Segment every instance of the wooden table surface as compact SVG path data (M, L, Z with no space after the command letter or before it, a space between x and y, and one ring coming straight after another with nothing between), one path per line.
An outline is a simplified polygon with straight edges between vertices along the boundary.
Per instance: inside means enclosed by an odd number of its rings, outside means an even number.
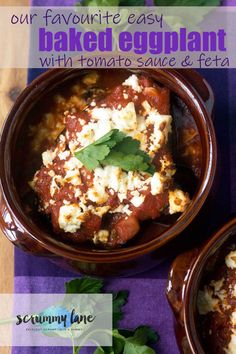
M27 69L0 69L0 125L1 127L6 117L16 98L26 85L27 75ZM0 293L13 293L14 289L13 285L14 275L14 246L6 239L4 235L0 231ZM0 6L25 6L29 4L29 0L0 0ZM1 347L0 350L0 354L11 354L11 348L5 348ZM7 37L11 34L6 33ZM10 44L10 37L9 42Z
M1 127L6 117L16 98L26 85L27 75L27 69L16 69L0 69L0 125ZM2 233L0 233L0 293L13 293L14 262L14 248L10 242L6 239ZM29 4L29 0L0 0L0 6L25 6ZM6 33L7 37L11 35ZM10 44L10 37L9 42Z
M2 125L5 119L17 96L26 85L27 70L23 69L0 69L0 125ZM13 280L14 272L13 274L14 258L14 248L12 244L8 241L2 233L0 233L0 293L13 293Z

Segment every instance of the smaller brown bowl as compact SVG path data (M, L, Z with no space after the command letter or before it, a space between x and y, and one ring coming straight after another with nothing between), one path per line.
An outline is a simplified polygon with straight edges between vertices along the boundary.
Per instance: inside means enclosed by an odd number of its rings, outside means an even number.
M200 286L207 275L213 270L217 260L221 255L223 250L228 246L236 242L236 219L235 217L216 232L202 248L192 250L178 256L174 261L171 267L169 274L166 292L167 298L174 314L174 323L177 342L181 353L186 354L209 354L204 348L198 329L197 297Z
M88 69L54 69L48 71L29 84L18 98L4 125L0 143L0 178L1 182L0 189L1 198L0 207L0 227L9 240L26 251L39 256L45 256L63 266L83 273L101 275L127 275L149 269L157 264L164 258L166 254L170 255L173 250L169 245L190 223L196 216L208 196L214 177L216 165L216 141L212 121L213 95L209 86L201 76L192 70L152 69L138 70L142 74L169 88L176 100L180 100L182 105L178 111L179 124L176 128L181 135L187 124L196 127L189 131L197 132L198 142L201 152L201 156L196 163L194 155L186 162L188 169L192 172L192 166L197 164L198 176L194 183L188 183L193 190L191 203L184 214L169 223L162 224L155 220L145 223L139 235L130 243L121 248L113 250L99 250L92 246L74 245L60 241L39 214L35 206L33 215L29 215L25 199L29 189L28 182L33 175L25 166L29 161L32 169L33 163L35 172L41 165L35 165L40 159L30 158L30 149L24 148L29 138L26 132L27 128L35 122L38 113L44 108L46 100L56 91L73 80L81 80L82 75L88 74ZM105 75L104 79L109 76L113 81L116 74L137 72L137 70L117 69L111 70L100 69L101 75ZM179 144L179 155L186 156L186 144L184 148ZM187 117L183 115L184 107L187 107ZM180 160L180 166L184 165ZM191 146L188 150L192 152Z

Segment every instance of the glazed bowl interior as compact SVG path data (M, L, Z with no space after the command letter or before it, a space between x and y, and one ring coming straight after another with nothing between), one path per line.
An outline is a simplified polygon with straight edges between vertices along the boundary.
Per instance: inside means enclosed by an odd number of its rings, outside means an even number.
M211 279L211 276L218 267L232 248L232 245L236 244L236 219L233 219L215 234L206 245L200 253L196 261L194 261L194 266L191 270L191 272L186 289L186 300L184 317L187 331L188 341L191 345L192 352L194 353L203 354L207 352L204 349L204 344L201 338L199 317L197 309L197 298L199 289Z
M76 245L60 241L53 232L50 222L38 212L35 197L28 183L32 178L36 170L40 168L42 162L41 153L47 148L46 144L42 144L35 153L32 148L32 142L34 135L40 128L40 121L45 114L53 109L53 97L57 94L68 96L72 83L80 82L82 76L91 71L79 69L53 69L43 74L28 86L17 100L6 122L1 139L1 150L2 156L1 163L3 192L12 212L29 236L37 240L44 247L53 253L75 259L84 259L92 261L94 255L100 256L103 263L106 258L112 261L134 257L159 247L178 235L193 219L203 204L209 192L214 177L216 156L216 150L214 132L211 120L201 99L191 85L174 70L151 69L137 72L151 77L159 84L171 88L171 112L174 117L172 147L173 145L173 156L177 166L177 172L175 178L180 187L189 192L192 201L186 212L181 215L145 222L137 236L122 248L113 250L103 250L89 244ZM110 70L100 69L100 74L104 79L104 85L109 81L115 84L130 74L130 70Z

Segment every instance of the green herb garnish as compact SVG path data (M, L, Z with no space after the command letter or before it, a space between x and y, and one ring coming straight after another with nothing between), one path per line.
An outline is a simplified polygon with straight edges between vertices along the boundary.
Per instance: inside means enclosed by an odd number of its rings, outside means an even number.
M81 294L85 293L88 294L92 294L101 293L103 285L103 281L99 279L92 278L86 277L84 277L79 279L75 279L65 283L66 290L66 294Z
M117 129L114 129L109 132L93 143L75 153L76 158L77 158L82 162L84 166L90 170L94 170L96 167L110 165L119 167L126 171L141 171L149 173L154 175L155 167L151 163L151 158L145 152L140 149L140 142L132 137L126 135L122 132Z
M119 321L123 318L123 313L122 308L127 302L129 293L125 290L113 293L113 329L112 333L113 339L113 347L97 347L93 354L154 354L157 352L151 347L148 345L156 344L159 339L158 335L150 326L140 326L133 330L129 330L118 328ZM79 278L66 283L66 294L75 293L102 293L104 284L102 280L88 277ZM81 351L82 347L75 346L72 353L77 354Z
M149 343L156 343L159 338L157 334L148 326L140 326L133 331L119 330L117 329L113 330L113 347L98 347L93 354L152 354L156 354L155 350L147 345Z

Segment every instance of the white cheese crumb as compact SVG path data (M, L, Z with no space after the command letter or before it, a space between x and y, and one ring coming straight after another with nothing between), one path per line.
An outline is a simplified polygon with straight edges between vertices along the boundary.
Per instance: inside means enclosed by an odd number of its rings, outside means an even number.
M145 111L145 114L147 114L151 111L151 107L147 100L146 100L142 102L142 105Z
M158 150L162 146L168 142L168 138L169 132L170 134L172 130L171 125L172 121L172 117L169 115L163 115L159 114L156 110L151 110L146 120L146 123L153 126L153 132L150 137L149 156L153 157Z
M209 287L204 287L204 290L199 290L198 294L197 303L198 311L200 315L205 315L209 313L209 312L216 311L219 307L219 299L214 298L213 295L213 291L209 289L207 288Z
M99 216L100 217L101 217L109 211L110 207L111 206L103 206L99 207L93 208L93 213Z
M60 187L59 186L64 184L64 182L63 177L59 175L55 175L52 179L50 186L50 194L52 198L56 192L57 191L58 191Z
M178 189L173 190L175 191L169 191L169 213L172 214L180 212L184 212L186 208L189 203L189 198L187 194L182 191Z
M85 125L86 121L83 119L79 118L79 122L81 126Z
M236 352L236 331L233 327L232 331L234 332L231 334L231 338L227 348L224 349L225 353L228 354L235 354Z
M113 110L112 114L112 118L113 127L125 132L133 131L137 129L137 120L134 103L133 102L129 102L126 107L123 108L119 110Z
M145 196L143 195L139 195L141 196L135 196L131 199L131 203L136 207L138 207L144 202L145 198Z
M232 251L226 256L225 261L225 262L228 268L235 269L236 269L236 251Z
M47 167L52 164L54 159L55 159L56 155L56 151L48 150L46 150L46 151L42 153L42 156L43 164Z
M64 160L68 157L70 156L70 151L69 150L65 150L65 151L59 153L58 155L60 160Z
M143 87L139 85L138 78L137 76L133 74L134 75L132 75L122 83L122 85L127 86L133 87L132 88L133 90L140 93L141 92L142 92Z
M93 240L93 241L95 244L99 242L106 243L107 243L109 236L109 231L104 229L105 230L100 230L96 233L95 234Z
M59 224L60 228L64 230L65 232L74 233L80 228L81 224L84 220L86 215L78 205L74 204L69 204L71 205L65 205L61 206L59 213Z
M75 157L71 157L69 160L65 161L64 166L65 170L72 170L81 168L84 165Z
M55 172L52 170L51 169L48 173L48 174L50 177L54 177L55 176Z
M75 186L77 186L81 184L81 179L80 175L79 170L74 169L72 170L68 170L64 178L64 181L68 183L70 183Z
M82 80L84 84L86 84L88 86L93 85L97 82L99 78L99 74L97 72L93 71L92 72L84 76Z
M154 195L160 194L163 190L163 183L162 181L163 179L160 174L161 173L155 172L151 179L151 194Z

